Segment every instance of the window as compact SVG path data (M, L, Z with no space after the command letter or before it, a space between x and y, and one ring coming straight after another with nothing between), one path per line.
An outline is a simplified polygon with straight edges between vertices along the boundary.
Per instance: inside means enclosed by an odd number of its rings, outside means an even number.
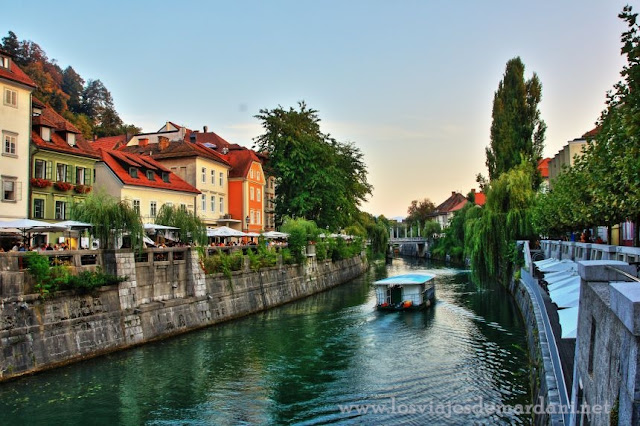
M258 211L256 213L256 222L257 224L261 224L261 213L262 212Z
M146 172L146 176L148 180L153 181L155 180L154 176L154 172L150 170L147 170Z
M35 161L34 168L34 177L37 178L42 179L46 179L46 163L44 160L40 160L36 159Z
M137 214L140 215L141 208L140 201L141 200L133 200L133 206L134 212L135 210Z
M76 144L76 136L74 133L68 132L67 135L67 143L72 147L74 147Z
M8 177L2 177L2 201L14 202L18 200L17 193L17 183L16 178Z
M83 184L85 183L85 179L86 173L85 168L81 167L76 167L76 184Z
M201 170L202 174L201 172L201 177L202 183L206 183L206 169L204 166Z
M16 154L17 138L17 134L7 132L3 132L3 154L14 156L18 154Z
M34 218L39 219L43 219L44 217L44 208L45 200L36 198L35 200L34 198L33 212Z
M151 201L150 204L150 217L154 218L156 217L157 209L157 205L156 201Z
M169 173L163 171L162 174L162 180L167 183L169 183Z
M67 216L66 218L67 203L63 201L56 201L55 204L55 219L58 220L66 220Z
M219 199L219 212L222 214L224 211L224 199L225 198L221 197Z
M252 187L250 187L250 200L254 200L254 188Z
M50 128L46 126L42 126L41 129L41 136L44 141L49 142L51 141L51 130Z
M212 169L210 172L211 176L211 184L214 185L215 185L215 174L216 174L215 170Z
M202 194L201 199L201 207L202 211L206 211L206 194Z
M58 163L56 166L56 179L57 181L66 182L67 180L67 176L68 166L65 164Z
M253 179L254 175L254 170L252 169L250 169L250 178Z
M215 208L216 200L214 195L211 195L210 200L210 204L211 212L213 213L215 212Z
M261 201L261 191L260 189L256 189L257 193L256 191L256 199L257 201Z
M183 211L187 211L187 207L186 204L182 203L180 205L180 209Z
M17 91L8 88L4 88L4 103L5 105L17 108L18 104L18 102L17 95L18 95Z
M9 69L9 59L8 57L0 56L0 66L4 68Z
M130 176L134 178L138 178L138 169L134 167L130 167L129 170L129 172Z
M220 174L219 172L219 185L222 186L223 186L224 179L222 171Z
M258 171L256 172L257 176L257 180L260 181L261 177L261 175L260 171Z

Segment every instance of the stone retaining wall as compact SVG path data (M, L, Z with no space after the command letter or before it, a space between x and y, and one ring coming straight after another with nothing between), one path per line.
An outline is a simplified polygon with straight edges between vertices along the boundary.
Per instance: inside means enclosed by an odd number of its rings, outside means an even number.
M256 272L245 271L234 272L230 278L220 274L206 276L199 265L196 253L186 249L184 259L173 261L171 252L169 260L137 262L132 252L105 253L103 261L105 269L120 276L127 276L127 280L117 285L103 287L91 294L80 295L69 292L59 292L44 302L37 294L25 294L32 286L28 273L7 267L0 274L0 328L0 381L174 335L253 313L292 301L349 281L365 272L367 265L366 258L362 256L337 262L316 262L314 257L309 258L305 266L281 265ZM11 266L16 259L10 258Z

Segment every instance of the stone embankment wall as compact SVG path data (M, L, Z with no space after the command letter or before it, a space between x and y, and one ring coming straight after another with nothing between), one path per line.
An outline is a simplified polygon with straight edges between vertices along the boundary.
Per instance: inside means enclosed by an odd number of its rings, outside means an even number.
M319 292L348 281L364 273L367 266L366 258L362 256L333 263L329 261L316 262L314 257L309 258L306 265L282 265L251 272L246 264L244 271L234 272L230 278L220 274L205 276L195 252L187 249L163 250L147 250L144 256L134 256L133 252L99 253L93 261L82 258L84 252L70 252L64 254L78 270L102 267L110 273L127 277L126 281L116 285L103 287L90 294L80 295L69 291L56 293L44 301L33 290L33 283L28 273L20 268L22 254L8 253L0 257L0 380L7 379L182 333L277 306Z

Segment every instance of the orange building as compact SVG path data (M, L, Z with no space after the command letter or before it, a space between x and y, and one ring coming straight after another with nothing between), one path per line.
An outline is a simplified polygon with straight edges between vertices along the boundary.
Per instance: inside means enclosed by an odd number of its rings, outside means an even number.
M265 179L261 162L257 156L252 150L246 149L231 149L226 156L227 161L232 165L228 179L229 191L229 212L233 218L242 218L243 222L242 226L242 230L246 232L260 232L264 230L264 195Z

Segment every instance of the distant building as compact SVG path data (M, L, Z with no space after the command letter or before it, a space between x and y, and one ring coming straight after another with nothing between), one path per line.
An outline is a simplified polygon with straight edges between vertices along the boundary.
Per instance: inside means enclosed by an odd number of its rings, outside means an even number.
M455 212L463 208L468 201L465 196L458 192L452 191L451 196L442 203L436 207L435 211L431 215L432 219L439 223L442 229L448 227L449 223Z
M568 142L548 163L548 171L549 189L553 189L553 180L561 173L564 166L568 167L572 167L577 157L581 157L584 153L588 140L593 139L597 133L597 129L594 129L586 133L581 137Z
M0 104L0 133L2 137L2 145L0 159L0 220L12 220L28 217L29 198L28 194L31 121L32 110L31 103L31 95L36 87L35 83L18 67L10 56L4 52L0 50L0 86L2 90L2 104Z
M549 164L552 158L545 158L538 161L538 169L540 173L542 180L540 187L541 191L546 193L549 189Z

